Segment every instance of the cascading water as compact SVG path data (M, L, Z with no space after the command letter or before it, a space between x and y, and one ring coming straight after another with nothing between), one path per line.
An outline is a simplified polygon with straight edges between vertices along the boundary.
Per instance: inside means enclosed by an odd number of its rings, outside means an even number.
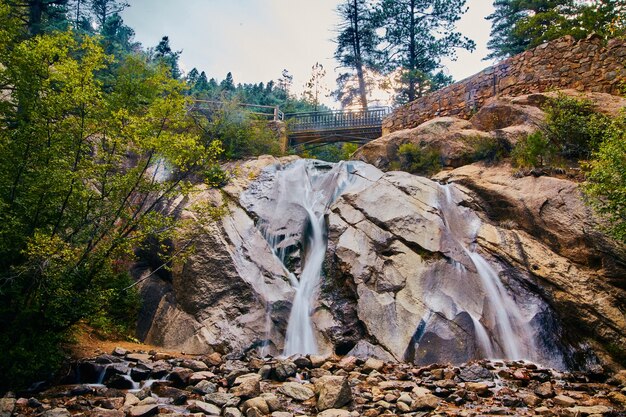
M288 323L283 355L317 353L318 349L311 316L316 298L316 292L319 286L326 249L325 215L329 207L342 192L357 187L360 182L353 174L357 166L366 165L361 163L345 163L331 164L310 160L298 160L273 173L272 190L263 190L275 197L275 205L269 210L259 213L260 221L258 226L274 253L284 264L288 263L288 247L293 246L300 240L305 251L301 260L301 271L297 279L294 273L289 273L292 284L296 290Z
M495 340L492 340L478 317L472 315L477 339L485 357L493 358L495 354L494 343L500 348L500 353L504 359L536 359L535 354L534 340L536 336L532 328L524 318L516 302L508 293L504 287L497 273L484 257L474 250L476 236L480 227L480 221L474 212L455 203L452 185L441 185L442 197L439 206L445 225L453 240L458 243L464 253L471 261L475 268L486 297L487 302L492 306L495 319L496 327L492 333ZM466 274L467 270L462 267L458 269L461 275Z

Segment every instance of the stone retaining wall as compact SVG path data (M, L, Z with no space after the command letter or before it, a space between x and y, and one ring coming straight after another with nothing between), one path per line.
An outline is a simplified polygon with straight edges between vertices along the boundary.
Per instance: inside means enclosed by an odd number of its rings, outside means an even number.
M569 36L543 44L533 49L509 58L472 76L398 108L383 122L383 134L403 129L415 127L431 118L439 116L453 116L468 118L490 98L499 95L513 96L555 89L576 89L582 91L617 93L621 83L626 80L626 39L612 39L605 47L599 37L593 35L578 42Z

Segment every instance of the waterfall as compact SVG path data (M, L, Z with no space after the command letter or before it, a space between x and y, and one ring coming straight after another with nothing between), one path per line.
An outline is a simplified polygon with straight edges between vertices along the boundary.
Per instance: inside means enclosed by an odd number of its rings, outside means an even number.
M311 319L322 272L322 267L325 257L327 242L326 238L325 215L329 207L341 193L359 182L353 174L360 163L341 162L335 165L312 160L298 160L273 172L272 190L264 190L264 194L273 195L275 202L272 209L259 213L260 220L258 227L275 254L285 266L292 285L296 290L287 327L284 355L318 353L314 327ZM300 239L304 252L301 259L299 276L288 269L288 248L294 246Z
M496 343L501 348L504 359L532 359L535 352L534 343L535 333L523 316L516 302L508 293L495 270L484 257L474 250L476 236L481 224L480 219L469 209L457 205L454 201L452 185L441 185L443 198L439 206L446 228L452 237L471 261L480 280L487 301L492 308L495 315L495 327L492 331L492 336L496 338ZM494 358L493 344L484 326L477 318L472 315L477 341L482 349L485 356ZM466 268L461 268L458 272L463 275L467 273Z

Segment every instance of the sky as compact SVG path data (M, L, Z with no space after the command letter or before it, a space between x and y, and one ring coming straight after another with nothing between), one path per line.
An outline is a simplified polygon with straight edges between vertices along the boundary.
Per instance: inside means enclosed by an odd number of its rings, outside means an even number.
M209 78L224 79L228 71L232 72L235 83L255 83L278 79L284 69L288 69L294 78L292 91L298 95L311 75L311 67L318 62L327 70L326 83L329 89L334 89L337 63L333 59L335 45L333 41L339 21L336 12L336 7L343 0L128 0L131 6L123 12L124 21L136 31L135 39L147 47L156 46L163 35L169 36L171 49L182 50L180 61L181 69L186 72L195 67L200 71L204 70ZM489 36L490 23L483 18L492 12L492 0L467 0L469 10L458 23L458 29L476 43L477 47L473 53L459 50L457 62L445 61L448 72L457 81L478 72L491 63L482 60L487 54L486 44ZM326 104L333 105L329 98Z

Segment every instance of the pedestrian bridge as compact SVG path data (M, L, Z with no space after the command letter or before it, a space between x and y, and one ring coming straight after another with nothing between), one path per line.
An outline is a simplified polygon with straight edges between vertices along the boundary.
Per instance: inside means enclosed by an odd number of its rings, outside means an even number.
M255 117L265 120L277 122L284 122L285 128L287 147L294 148L308 148L320 146L331 143L344 142L363 144L382 136L382 121L390 114L391 109L387 107L375 107L361 110L320 111L314 112L292 113L282 113L278 106L267 106L241 103L237 104ZM196 100L193 109L205 114L213 112L225 104L218 101L210 101Z
M330 111L284 114L288 141L290 147L313 147L330 143L341 142L349 142L362 144L382 136L382 123L384 119L390 112L389 108L381 107L362 110L354 110Z

